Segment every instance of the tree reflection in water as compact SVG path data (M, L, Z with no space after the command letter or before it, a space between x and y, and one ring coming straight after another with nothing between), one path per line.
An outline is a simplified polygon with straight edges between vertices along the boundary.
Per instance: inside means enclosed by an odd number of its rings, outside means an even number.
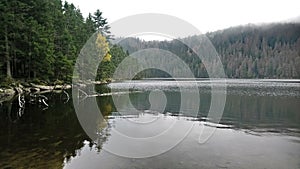
M28 95L25 99L26 101L24 106L20 107L18 97L17 97L10 101L2 103L0 106L0 147L1 151L0 156L0 168L62 168L64 163L69 161L73 157L80 154L80 149L88 142L90 148L95 147L100 151L103 143L106 141L109 134L109 126L100 119L97 122L101 136L97 140L97 142L92 141L83 131L79 123L75 112L74 111L72 100L65 102L67 99L61 96L61 94L53 94L51 98L50 95L44 95L49 98L48 102L49 108L44 110L45 106L37 102L31 103L29 101L30 97ZM106 108L106 115L111 112L108 105Z
M49 105L48 109L42 110L46 107L42 104L31 104L25 96L25 105L22 109L17 98L9 102L5 102L0 105L0 168L63 168L63 165L70 162L75 157L80 155L83 148L87 146L93 151L102 152L103 144L109 141L111 129L117 125L112 118L123 118L118 113L115 107L111 96L100 97L96 97L97 104L103 116L96 115L90 108L88 98L80 103L82 109L85 113L84 116L89 117L94 117L89 127L94 131L94 140L89 138L82 128L79 122L73 106L72 98L67 99L59 94L48 95L44 95L49 98L46 103ZM229 91L223 116L219 127L225 127L224 130L229 128L235 130L244 130L249 133L275 132L280 134L299 135L300 123L300 102L299 95L286 95L278 96L260 95L261 92L252 92L255 94L243 94ZM172 116L180 116L178 104L180 100L179 94L174 91L166 91L165 93L168 100L165 111L160 113ZM201 89L200 97L201 97L198 118L192 119L200 123L205 122L205 118L210 106L210 94ZM150 93L148 92L130 94L131 103L139 110L146 110L150 107L148 99ZM109 88L96 90L99 92L110 92ZM125 99L122 103L125 108L129 101ZM244 93L247 89L238 89ZM123 99L121 94L118 99Z

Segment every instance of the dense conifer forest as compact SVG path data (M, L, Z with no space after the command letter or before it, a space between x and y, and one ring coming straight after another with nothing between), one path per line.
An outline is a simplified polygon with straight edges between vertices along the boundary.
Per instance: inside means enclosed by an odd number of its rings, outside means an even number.
M48 83L59 80L59 81L70 82L73 74L73 69L76 59L79 54L81 49L91 35L97 32L105 37L110 49L109 53L111 57L110 61L102 62L98 72L97 80L110 78L118 64L129 54L138 50L151 47L168 50L177 55L188 64L196 77L207 77L206 69L203 64L188 47L180 42L180 40L164 41L146 41L135 38L128 38L118 45L112 45L108 41L112 36L109 30L109 23L100 10L90 13L87 18L84 18L79 8L72 4L58 0L4 0L0 2L1 23L0 26L0 79L2 83L10 83L15 80L24 81L40 81ZM223 64L225 72L228 78L300 78L300 23L277 23L279 24L253 25L248 25L230 28L214 32L210 32L205 34L213 44L219 54ZM154 70L140 74L141 77L159 77L163 76L160 71ZM184 40L191 42L203 34L184 38Z
M131 53L135 52L141 49L150 48L157 48L170 51L178 56L187 63L196 77L208 77L204 64L200 61L191 48L190 50L183 42L186 42L192 44L203 36L211 42L220 57L224 68L227 78L300 78L300 23L276 23L278 24L256 25L249 25L234 27L219 31L206 33L205 35L201 35L188 37L179 40L165 41L146 41L135 38L126 39L121 41L121 45ZM166 76L166 74L156 70L145 72L144 76L149 77L162 76ZM197 49L197 45L192 48Z

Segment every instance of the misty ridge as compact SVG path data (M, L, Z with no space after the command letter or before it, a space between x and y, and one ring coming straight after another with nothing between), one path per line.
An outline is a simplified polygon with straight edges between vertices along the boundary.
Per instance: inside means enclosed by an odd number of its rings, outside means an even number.
M156 48L169 51L181 58L189 66L195 77L203 78L208 77L206 69L213 67L214 61L212 61L206 68L194 51L202 45L197 45L196 41L203 39L207 43L212 43L220 57L227 77L232 78L300 78L300 22L287 22L285 23L257 24L251 24L233 27L227 29L211 32L201 35L196 35L174 40L166 41L148 41L138 38L118 38L119 45L130 54L138 51L142 49L152 48ZM170 77L165 73L158 70L148 70L139 75L145 77ZM189 48L185 43L194 44L193 49ZM163 63L162 60L157 63Z

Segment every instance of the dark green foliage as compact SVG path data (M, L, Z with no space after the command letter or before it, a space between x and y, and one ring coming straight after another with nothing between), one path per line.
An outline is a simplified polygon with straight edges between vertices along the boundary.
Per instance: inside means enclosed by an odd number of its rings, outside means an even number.
M0 7L0 82L9 82L13 80L31 81L36 78L41 81L52 82L58 80L69 82L72 80L73 69L76 59L85 43L95 32L99 32L109 40L111 37L107 20L102 16L102 12L98 10L84 19L79 9L72 4L58 0L0 0ZM300 24L275 24L260 26L255 26L251 25L226 29L226 30L208 33L206 35L215 47L220 56L227 76L231 78L300 78ZM98 80L106 79L112 77L115 70L124 58L133 52L147 48L157 48L169 51L177 55L189 66L196 77L208 77L205 66L195 53L179 40L167 41L154 41L148 42L133 38L129 38L120 43L124 48L117 46L111 46L110 53L112 57L111 61L103 62L99 65L97 75ZM149 70L138 74L137 78L146 77L164 77L168 75L158 70ZM183 39L186 41L193 43L198 36L194 36ZM163 60L159 60L158 63L163 63ZM180 70L173 69L178 73ZM131 62L136 63L136 59ZM126 48L126 52L122 51Z
M102 13L99 9L93 14L95 15L91 18L94 20L92 20L96 30L100 32L105 35L107 39L110 39L111 37L110 33L112 32L109 31L110 27L108 25L107 19L102 17Z
M97 73L97 80L105 79L113 77L113 74L118 66L122 61L122 60L128 56L128 54L124 52L122 48L120 46L114 45L110 48L110 53L112 56L111 61L109 62L101 62L98 68Z
M74 5L64 1L63 5L61 0L2 0L0 3L0 17L1 21L0 28L0 80L11 79L31 81L33 79L37 79L45 81L52 82L59 79L67 82L71 81L73 71L73 67L81 49L91 35L98 30L104 34L110 36L109 28L106 19L102 17L102 13L98 9L94 15L89 15L88 19L84 19L79 9ZM105 69L101 74L111 75L110 70ZM112 68L108 64L107 69Z

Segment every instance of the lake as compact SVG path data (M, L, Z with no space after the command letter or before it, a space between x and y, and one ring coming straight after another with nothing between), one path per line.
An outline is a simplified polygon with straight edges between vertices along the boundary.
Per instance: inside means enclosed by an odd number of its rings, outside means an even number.
M217 101L212 100L212 86L217 86L217 94L222 80L218 79L198 79L194 82L190 79L153 79L117 82L106 85L100 85L96 86L97 93L90 97L80 97L73 103L72 97L68 98L65 93L52 93L44 94L48 99L45 105L41 99L35 100L34 96L25 96L25 107L21 109L17 97L11 101L0 104L0 168L64 168L68 169L85 168L123 169L144 168L176 169L213 168L262 168L279 169L284 168L295 169L300 168L300 80L278 80L274 79L262 80L227 80L226 100L224 100L225 106L218 123L208 117L212 105L222 105ZM89 104L96 100L97 107L101 112L101 116L95 115ZM81 125L83 121L87 122L88 127L96 137L92 138L85 133L86 128ZM186 93L199 95L199 100L186 98L182 93ZM78 115L78 110L82 111L86 114ZM121 135L125 140L120 140ZM66 91L71 95L72 91ZM210 134L207 138L204 134ZM206 139L201 141L201 137Z

